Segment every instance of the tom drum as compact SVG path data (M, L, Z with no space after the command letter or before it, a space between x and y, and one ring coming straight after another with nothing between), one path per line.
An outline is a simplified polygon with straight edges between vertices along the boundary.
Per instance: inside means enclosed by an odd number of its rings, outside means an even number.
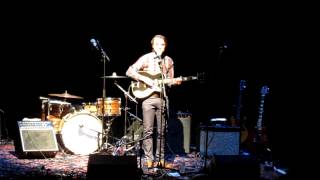
M71 111L72 107L71 103L63 101L55 100L50 100L48 103L48 108L47 106L49 113L48 111L48 115L50 115L54 116L58 118L61 118L67 114Z

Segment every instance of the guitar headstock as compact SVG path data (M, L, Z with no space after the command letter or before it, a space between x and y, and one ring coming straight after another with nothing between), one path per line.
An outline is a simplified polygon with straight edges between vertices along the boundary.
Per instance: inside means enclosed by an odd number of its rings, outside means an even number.
M203 81L205 80L205 73L203 72L199 73L197 73L196 79L202 82Z
M261 96L264 96L269 93L269 87L267 86L263 86L261 89Z
M241 92L245 90L247 85L246 84L246 80L240 80L240 92Z

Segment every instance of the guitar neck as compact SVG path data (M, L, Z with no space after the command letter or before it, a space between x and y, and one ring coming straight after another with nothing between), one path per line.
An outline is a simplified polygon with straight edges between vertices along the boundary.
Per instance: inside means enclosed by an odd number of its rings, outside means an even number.
M242 94L240 94L238 98L238 102L236 110L236 120L240 120L241 116L241 115L242 101L241 103L242 99Z
M264 99L262 99L260 104L258 117L257 124L257 130L260 131L262 130L262 123L264 108Z
M162 77L161 73L153 74L151 74L145 71L139 71L138 73L141 75L145 76L153 80L157 80L158 84L161 83L167 84L173 82L175 80L179 79L179 78L183 81L187 81L196 80L199 78L196 76L180 77L174 78L170 78L162 79Z
M237 106L236 111L236 115L235 115L237 120L240 120L241 118L241 113L242 103L242 99L243 91L245 90L246 86L246 82L245 80L241 80L240 83L240 88L239 93Z
M263 127L262 121L263 121L264 106L265 102L265 97L269 90L270 89L266 86L263 86L261 90L261 97L259 109L258 118L256 126L257 133L258 135L259 141L266 141L262 139L266 139L265 135L263 131L264 128Z
M197 77L193 76L188 76L190 77L184 77L174 78L170 78L161 80L157 80L161 83L162 82L165 84L171 83L175 80L181 79L182 81L186 81L197 80Z
M153 93L156 92L160 92L161 90L160 84L164 83L165 84L170 83L179 78L173 78L164 79L160 78L162 77L160 73L156 74L151 74L147 72L143 71L138 73L155 81L156 83L156 85L151 87L140 81L132 82L131 87L133 95L137 98L141 99L145 98L149 96ZM188 77L180 77L180 79L183 81L196 80L199 78L196 76L190 76Z

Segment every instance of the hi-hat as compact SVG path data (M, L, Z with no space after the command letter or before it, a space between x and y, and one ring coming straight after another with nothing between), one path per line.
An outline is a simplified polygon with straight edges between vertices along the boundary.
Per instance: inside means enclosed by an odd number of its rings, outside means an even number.
M79 96L68 94L68 93L66 90L64 93L60 94L48 94L49 96L53 96L57 97L66 98L81 99L82 99L84 98Z
M126 76L119 76L115 73L117 72L113 72L111 76L103 76L106 78L114 79L125 78L129 78ZM103 78L102 76L101 78Z

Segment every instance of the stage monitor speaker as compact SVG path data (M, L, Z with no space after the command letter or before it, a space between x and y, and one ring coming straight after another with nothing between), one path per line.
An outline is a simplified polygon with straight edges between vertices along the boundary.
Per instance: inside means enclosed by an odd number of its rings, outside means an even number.
M240 149L240 128L236 127L232 127L221 125L222 126L218 126L214 125L216 126L202 126L200 129L200 154L203 155L211 156L216 155L239 155Z
M213 163L209 172L210 172L210 177L213 179L241 179L252 180L256 180L260 179L260 165L258 159L254 156L232 155L217 155L213 157Z
M89 157L87 172L87 179L95 179L93 180L100 179L116 178L119 179L140 179L139 176L137 165L137 156L114 156L102 153L97 153L99 154L90 154Z
M55 152L59 150L57 142L56 137L52 123L53 122L47 121L18 121L18 125L19 129L22 151L27 154L28 153L36 156L38 154L46 156L51 156L55 154L56 153L50 153L51 152ZM42 153L47 152L49 152L45 154Z

